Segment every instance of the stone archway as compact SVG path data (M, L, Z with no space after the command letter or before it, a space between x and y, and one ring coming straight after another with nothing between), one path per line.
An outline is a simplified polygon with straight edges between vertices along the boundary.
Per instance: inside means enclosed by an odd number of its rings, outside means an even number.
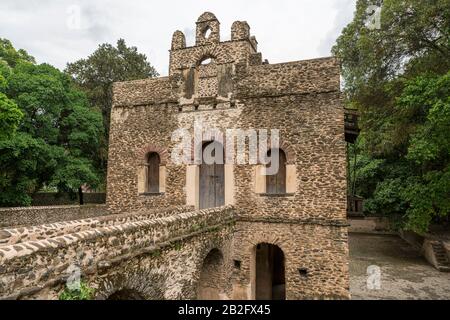
M118 272L112 272L107 276L100 278L95 293L95 300L165 300L166 285L165 284L165 275L158 273L151 273L148 269L138 270L134 272L126 271L126 269L119 269Z
M197 287L197 300L220 300L220 292L224 289L222 288L223 270L223 255L219 249L213 249L207 255L203 262Z
M281 248L275 245L266 243L259 243L254 250L254 264L255 262L254 270L255 274L254 283L255 300L286 300L285 260L285 256Z
M109 296L106 300L145 300L143 296L136 290L128 289L123 289L115 292Z

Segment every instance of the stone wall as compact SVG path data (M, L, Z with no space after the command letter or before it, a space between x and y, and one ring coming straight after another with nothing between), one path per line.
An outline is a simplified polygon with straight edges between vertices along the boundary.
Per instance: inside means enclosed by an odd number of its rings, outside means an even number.
M220 42L219 30L220 24L213 14L205 13L198 20L195 46L186 46L184 36L179 30L174 34L168 77L121 83L114 86L114 101L112 113L108 173L108 208L115 213L190 204L197 207L199 194L196 164L176 164L171 161L170 156L178 141L172 141L172 133L181 128L193 136L195 123L202 123L204 128L228 129L278 129L280 133L280 144L287 157L288 193L275 196L268 195L260 191L261 178L258 174L258 165L226 164L225 169L225 204L233 205L240 229L234 234L231 255L242 263L242 271L230 272L228 276L239 274L232 281L233 289L211 294L224 294L230 297L247 299L252 298L252 247L263 241L279 245L286 256L287 299L312 298L349 298L346 208L346 153L344 127L344 111L340 91L340 72L338 62L332 57L276 64L263 63L262 55L257 52L257 40L251 36L247 22L233 23L231 41ZM165 168L165 192L155 195L145 195L138 193L139 167L142 163L143 150L169 155ZM204 32L209 27L212 31L212 37L206 40ZM206 58L212 58L208 66L201 63ZM306 279L300 274L299 269L308 274ZM224 259L226 267L233 264Z
M393 228L392 224L388 218L384 217L365 217L363 218L352 218L348 220L349 224L349 232L358 233L365 233L386 234L398 234Z
M187 48L184 35L177 30L173 38L168 77L115 83L111 122L107 185L107 209L111 216L24 228L11 228L0 231L0 297L25 298L56 297L62 289L64 271L74 263L81 268L88 283L97 289L97 298L133 296L148 299L212 298L229 299L255 299L255 248L260 244L271 244L282 250L287 299L345 299L349 297L348 260L346 209L346 153L344 131L344 111L340 95L339 66L334 58L326 58L277 64L264 63L247 23L239 22L233 24L231 41L220 42L220 24L212 13L204 13L197 22L196 45ZM192 209L199 207L199 165L195 163L177 164L171 160L171 153L180 141L172 140L173 133L181 128L193 136L196 121L209 129L213 128L222 130L277 129L280 133L280 146L287 155L286 194L267 195L261 187L266 182L260 173L261 164L226 164L224 168L225 207L200 211ZM142 193L142 174L146 153L159 153L164 185L157 194ZM204 58L212 58L211 64L203 65Z
M90 218L105 215L107 214L106 205L86 205L82 206L76 205L71 206L60 206L38 207L27 207L5 208L0 208L0 228L11 227L15 227L32 226L71 220Z
M176 207L160 213L161 218L155 218L156 212L139 212L75 221L66 224L37 226L30 228L2 230L1 235L9 231L9 237L1 237L0 246L0 298L29 299L55 299L63 289L68 270L73 266L80 267L85 281L96 290L96 299L105 299L123 290L135 292L141 299L194 299L198 298L233 299L253 299L254 263L254 250L259 243L275 244L284 252L286 263L286 290L288 299L348 299L348 255L346 226L342 221L300 224L287 221L274 223L248 221L234 222L234 208L228 207L189 212L183 207ZM222 259L211 259L218 256Z
M10 245L32 241L41 240L89 230L95 228L118 225L126 223L141 221L152 218L165 217L188 211L193 208L186 206L181 207L175 207L163 209L156 209L130 213L126 214L106 215L92 218L77 220L65 221L40 225L36 225L25 227L0 229L0 245Z
M105 221L95 221L86 229L75 228L67 231L62 235L49 236L41 240L27 240L20 243L0 245L0 298L24 298L28 297L55 298L55 293L62 290L67 270L74 265L78 266L95 287L103 286L97 292L98 296L107 296L115 292L118 288L111 289L107 284L97 284L110 275L110 282L120 282L125 277L131 279L140 273L141 268L133 268L126 271L120 268L120 272L114 267L141 264L141 256L149 259L158 258L164 250L172 252L164 263L169 269L177 265L172 278L165 274L164 281L168 282L173 281L173 292L164 294L165 298L179 298L181 293L177 291L183 283L180 278L188 277L189 290L184 289L183 294L195 297L193 278L201 267L200 257L205 258L208 252L197 243L191 247L196 249L187 251L183 249L184 241L198 237L200 242L217 238L220 244L231 233L229 229L233 227L233 210L229 207L201 211L176 213L166 218L155 218L138 214L129 214L116 219L110 218ZM150 266L163 264L160 259L148 265ZM155 272L159 269L150 269L146 266L147 272ZM141 285L152 284L139 279ZM189 268L193 262L197 267ZM116 277L119 272L123 277ZM114 292L106 292L108 288ZM96 276L102 275L101 280ZM193 254L196 258L192 259Z
M79 199L77 194L73 197L67 193L60 194L56 193L37 193L32 195L32 206L49 206L70 205L74 205L79 204ZM106 193L83 193L83 198L84 204L104 204L106 199Z
M237 222L233 242L233 259L241 261L240 269L236 270L233 275L233 299L254 299L255 277L255 249L258 244L272 244L278 246L283 252L285 257L286 297L289 300L316 299L349 299L348 248L347 244L348 236L345 223L301 224L279 221L278 223L256 222Z

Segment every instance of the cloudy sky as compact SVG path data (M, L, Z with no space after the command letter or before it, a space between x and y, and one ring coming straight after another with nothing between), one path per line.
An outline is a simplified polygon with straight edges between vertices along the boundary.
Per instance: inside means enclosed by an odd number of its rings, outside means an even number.
M206 11L212 11L221 23L221 40L229 40L231 24L237 20L244 20L248 22L259 43L259 51L263 52L263 57L273 63L328 56L332 45L344 26L351 21L355 6L356 0L192 0L168 0L162 1L134 0L0 0L0 37L10 39L16 47L25 49L40 62L47 62L61 69L68 63L87 56L101 43L115 43L117 39L124 38L128 45L137 46L140 52L145 53L150 61L157 69L161 75L166 75L168 67L168 54L172 35L175 30L182 30L186 35L188 45L193 45L194 39L195 22L200 14Z

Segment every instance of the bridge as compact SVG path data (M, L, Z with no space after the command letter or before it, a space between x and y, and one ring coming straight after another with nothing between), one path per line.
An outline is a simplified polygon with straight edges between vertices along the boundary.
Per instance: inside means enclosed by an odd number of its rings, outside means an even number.
M0 299L56 299L63 290L71 269L75 266L80 269L84 280L95 289L95 299L105 299L119 297L123 299L195 299L198 295L223 294L218 290L226 291L226 281L218 274L218 268L214 268L229 251L230 237L234 227L233 207L228 206L219 208L196 211L189 207L177 207L157 211L149 210L117 215L110 215L94 218L59 222L45 225L6 229L0 230ZM211 287L211 277L222 279L221 283L215 283L215 287Z

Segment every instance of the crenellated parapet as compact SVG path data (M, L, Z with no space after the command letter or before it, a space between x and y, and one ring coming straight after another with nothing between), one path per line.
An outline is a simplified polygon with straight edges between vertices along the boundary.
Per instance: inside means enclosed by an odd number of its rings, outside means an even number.
M173 35L172 40L171 50L177 50L184 49L186 46L186 40L185 36L182 31L177 30Z

